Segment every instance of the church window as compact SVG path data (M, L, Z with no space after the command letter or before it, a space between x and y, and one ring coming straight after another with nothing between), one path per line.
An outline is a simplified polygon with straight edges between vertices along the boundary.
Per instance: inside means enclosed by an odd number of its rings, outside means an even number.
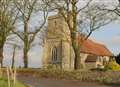
M57 48L58 47L54 47L52 50L52 62L54 63L58 61Z

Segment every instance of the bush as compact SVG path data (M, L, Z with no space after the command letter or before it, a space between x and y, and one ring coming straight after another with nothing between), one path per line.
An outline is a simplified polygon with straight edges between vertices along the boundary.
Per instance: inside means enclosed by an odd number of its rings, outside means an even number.
M18 71L18 75L25 75L25 76L27 75L32 76L36 78L46 78L59 79L74 80L76 80L86 82L93 82L108 83L114 83L112 84L120 83L120 72L118 71L114 71L110 70L108 71L100 70L96 69L98 70L88 71L84 70L86 71L81 70L73 71L75 70L71 71L67 71L60 69L51 69L51 67L48 68L42 69L21 69L16 71Z
M111 70L116 71L120 71L120 65L115 62L116 61L112 61L108 63L105 67L106 70Z
M58 70L62 68L58 65L56 63L55 65L51 64L47 64L49 65L43 66L43 69L47 69L51 70L49 69L56 70L57 69Z

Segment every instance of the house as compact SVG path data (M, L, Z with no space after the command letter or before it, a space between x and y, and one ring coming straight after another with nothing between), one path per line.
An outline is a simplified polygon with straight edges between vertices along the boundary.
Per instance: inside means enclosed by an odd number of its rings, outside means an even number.
M100 67L100 68L104 67L104 64L108 62L109 62L109 60L113 55L107 48L105 45L98 43L89 39L85 40L87 41L84 41L82 46L81 47L81 53L84 57L86 55L85 59L83 58L82 57L83 61L80 61L83 63L84 67L88 68L86 69L96 68Z
M45 67L49 65L51 65L55 67L67 70L71 70L74 69L74 52L72 46L71 47L70 32L68 26L64 20L64 18L58 14L57 15L51 16L48 19L48 29L45 41L44 48L44 55L42 60L43 64L43 67ZM92 68L99 67L103 67L104 60L105 61L109 61L109 59L112 55L112 53L103 45L93 41L89 39L85 41L84 42L81 47L81 52L80 57L81 55L81 61L80 61L83 66L84 67L89 69ZM78 36L79 44L81 44L80 38L79 34Z

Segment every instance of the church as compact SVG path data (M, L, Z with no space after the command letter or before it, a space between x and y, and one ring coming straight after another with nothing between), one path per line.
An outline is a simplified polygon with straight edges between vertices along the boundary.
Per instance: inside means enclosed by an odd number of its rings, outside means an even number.
M43 67L48 67L46 66L52 65L54 67L66 70L73 70L74 68L74 53L73 49L71 45L70 38L70 32L67 23L65 22L63 17L58 14L57 15L51 16L48 19L48 28L46 38L45 37L44 51L43 60L42 58ZM113 56L113 54L109 51L105 45L98 43L89 39L85 41L84 42L81 48L80 47L81 51L80 57L81 55L81 61L80 61L84 68L88 69L100 67L104 67L104 61L108 62L111 56ZM79 39L80 35L79 37L78 35L78 41Z

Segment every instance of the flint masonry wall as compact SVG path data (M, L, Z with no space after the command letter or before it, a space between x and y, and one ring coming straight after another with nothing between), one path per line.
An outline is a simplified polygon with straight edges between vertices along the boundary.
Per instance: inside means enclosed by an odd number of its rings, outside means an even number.
M47 65L51 64L52 60L52 49L55 47L57 47L57 56L61 62L60 67L61 65L61 68L66 70L70 70L74 68L74 61L73 52L72 48L70 44L70 34L69 29L66 23L63 18L64 17L62 17L59 15L54 15L56 16L52 16L48 18L48 30L44 46L44 51L43 62L43 66L47 66Z

